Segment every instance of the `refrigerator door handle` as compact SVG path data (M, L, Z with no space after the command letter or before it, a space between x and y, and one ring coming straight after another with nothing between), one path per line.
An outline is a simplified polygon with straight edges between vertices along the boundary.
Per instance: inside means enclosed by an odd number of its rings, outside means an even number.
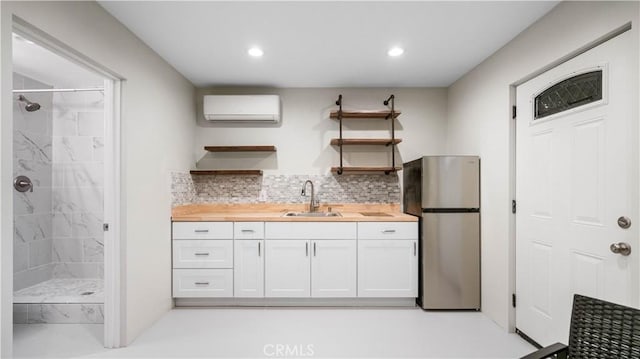
M413 253L415 257L417 254L417 244L415 241L413 244Z

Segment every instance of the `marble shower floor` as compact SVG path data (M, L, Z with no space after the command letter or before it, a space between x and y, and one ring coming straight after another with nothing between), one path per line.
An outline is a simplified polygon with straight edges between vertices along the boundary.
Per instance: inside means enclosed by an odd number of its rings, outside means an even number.
M69 279L52 279L14 292L14 304L74 303L104 303L104 281L101 279L77 279L71 278Z

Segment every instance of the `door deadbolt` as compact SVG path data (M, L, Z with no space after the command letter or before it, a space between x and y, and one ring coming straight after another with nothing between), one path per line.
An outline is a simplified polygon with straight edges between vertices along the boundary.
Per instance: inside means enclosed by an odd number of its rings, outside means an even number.
M611 252L625 256L626 256L630 255L631 251L631 247L628 243L622 242L618 242L620 243L614 243L610 245L610 248Z
M627 229L630 228L631 224L631 220L627 217L626 216L622 216L617 219L618 226L623 229Z

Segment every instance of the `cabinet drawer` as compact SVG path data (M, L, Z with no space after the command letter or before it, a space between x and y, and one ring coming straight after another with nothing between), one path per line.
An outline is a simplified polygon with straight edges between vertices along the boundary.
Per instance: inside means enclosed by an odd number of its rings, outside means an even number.
M233 239L233 222L173 222L173 239Z
M264 239L264 222L234 222L234 239Z
M209 297L233 297L233 269L173 269L173 297L180 298Z
M355 222L267 222L265 224L265 238L268 239L356 239L357 227Z
M358 225L358 240L375 239L418 239L418 222L360 222Z
M233 240L175 240L173 243L173 268L233 268Z

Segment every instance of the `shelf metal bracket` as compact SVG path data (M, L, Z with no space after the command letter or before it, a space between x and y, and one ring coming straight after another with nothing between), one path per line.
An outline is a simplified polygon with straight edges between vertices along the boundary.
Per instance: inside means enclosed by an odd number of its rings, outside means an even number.
M395 146L396 148L395 139L395 98L394 94L391 94L388 99L387 99L382 103L386 106L391 105L391 110L387 118L391 118L391 153L392 157L391 166L393 168L393 172L395 172ZM385 171L385 175L389 175L391 171Z
M339 106L338 114L339 126L339 146L340 160L340 164L336 174L341 175L343 172L343 119L342 100L343 96L340 93L338 99L335 104Z

